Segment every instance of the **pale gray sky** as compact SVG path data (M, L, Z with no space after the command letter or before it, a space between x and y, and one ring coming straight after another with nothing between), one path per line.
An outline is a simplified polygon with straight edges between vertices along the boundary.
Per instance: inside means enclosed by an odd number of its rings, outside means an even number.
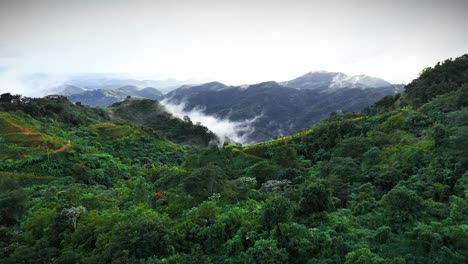
M322 1L304 0L222 0L112 1L108 0L56 1L0 0L0 75L34 72L64 73L101 72L127 73L137 77L216 80L230 84L252 83L270 80L283 81L296 77L312 70L340 71L349 74L365 74L381 77L393 83L410 82L425 66L432 66L438 61L468 53L468 1L460 0L435 1L431 0L393 0L389 1L367 0Z

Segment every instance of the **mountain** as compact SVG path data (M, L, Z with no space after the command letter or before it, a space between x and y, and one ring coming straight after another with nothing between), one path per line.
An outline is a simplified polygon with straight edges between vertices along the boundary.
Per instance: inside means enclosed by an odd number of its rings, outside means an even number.
M183 85L193 83L192 81L182 81L174 79L158 80L141 80L137 79L129 78L124 75L112 74L83 74L81 75L74 75L67 79L64 83L66 85L72 85L84 88L85 90L108 89L113 90L125 86L150 87L154 87L159 90L164 92L168 92Z
M266 82L247 86L227 86L218 82L209 83L198 86L185 86L177 89L163 96L164 102L172 104L183 104L187 112L199 108L203 109L204 114L216 116L218 118L238 122L244 122L248 120L255 120L248 125L253 128L246 142L256 142L268 140L274 137L293 133L310 126L329 116L331 112L351 111L358 112L387 95L393 95L401 91L402 85L397 85L371 88L351 87L344 89L330 89L323 86L331 83L325 80L332 80L338 75L331 73L326 73L315 79L315 89L299 89L290 87L274 82ZM313 79L309 79L307 87L311 87ZM300 81L294 81L292 85L298 85ZM327 89L328 92L323 92L323 89Z
M88 90L86 89L72 85L61 85L57 87L56 87L54 91L51 91L51 93L63 95L67 96L76 94L80 94L85 92Z
M349 76L340 72L336 72L316 71L314 72L310 72L304 75L289 81L282 82L281 84L285 86L301 89L308 89L315 90L313 89L325 90L329 89L352 88L373 88L386 87L392 84L380 78L363 75Z
M68 99L73 102L79 102L86 105L106 107L116 102L122 101L128 96L134 97L138 97L150 99L159 99L163 94L158 90L154 88L148 87L141 89L135 86L125 86L117 89L109 90L101 89L85 91L81 93L68 95Z
M0 263L292 263L468 263L468 203L467 194L468 170L468 54L427 69L407 86L402 94L386 96L360 113L333 115L315 125L289 136L246 146L234 144L195 146L186 143L211 136L188 120L174 118L157 102L149 99L129 98L106 109L70 103L65 97L28 98L3 92L0 96ZM276 91L287 89L309 92L269 82L248 87L261 94L269 89ZM221 89L221 91L203 91L217 96L235 94L238 88ZM181 135L181 144L174 143ZM279 99L270 95L267 100ZM351 91L355 88L338 90Z

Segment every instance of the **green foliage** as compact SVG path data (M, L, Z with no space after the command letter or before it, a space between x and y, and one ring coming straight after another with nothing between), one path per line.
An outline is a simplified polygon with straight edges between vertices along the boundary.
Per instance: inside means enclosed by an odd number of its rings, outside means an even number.
M259 186L269 180L276 179L277 177L279 168L268 161L263 161L258 163L257 163L248 168L247 167L246 173L248 177L251 177L256 179L258 186Z
M114 116L117 118L128 121L134 124L147 126L162 132L168 139L176 143L183 144L188 144L196 146L206 147L210 144L217 144L218 142L217 136L203 126L198 124L194 124L188 120L183 120L176 118L169 113L165 111L163 106L157 101L146 99L127 99L124 101L111 105L110 109Z
M417 218L423 208L423 203L421 198L413 191L407 189L403 187L396 187L382 197L382 204L389 222L390 224L395 225L399 227L406 225Z
M468 53L455 59L449 59L441 63L439 63L432 68L425 68L418 78L406 86L405 95L406 99L411 103L418 106L429 101L436 96L457 90L462 84L468 83Z
M348 264L358 263L361 264L375 264L382 263L385 261L377 255L372 253L368 248L362 248L355 251L351 252L346 255L346 259L345 263Z
M16 224L20 216L25 212L26 208L27 195L22 189L18 188L17 183L14 179L8 178L0 178L0 225L12 225Z
M194 170L188 178L184 179L184 187L185 191L192 195L196 197L205 198L209 197L215 193L221 193L225 191L226 185L225 180L226 182L225 176L223 171L220 167L213 165L209 165L199 169Z
M174 248L173 235L167 220L165 217L156 214L138 218L132 221L124 222L115 226L112 231L112 235L108 245L109 256L105 256L112 260L120 260L130 258L134 258L138 259L143 258L148 258L153 256L160 257L168 256L174 252Z
M245 262L248 263L270 264L274 264L287 263L288 257L286 250L278 248L274 240L257 240L254 246L250 248L246 253Z
M294 210L294 204L286 198L281 196L277 196L272 199L266 202L259 220L261 225L264 230L270 230L280 223L284 223L290 221Z
M323 184L319 184L315 183L308 187L304 190L300 202L299 212L302 214L309 214L321 212L327 210L331 205L331 198L330 191Z
M205 148L213 138L204 128L170 116L154 101L129 99L108 109L92 108L72 104L63 98L32 99L10 94L0 94L0 263L7 263L271 263L468 263L468 231L466 224L468 220L468 121L466 69L467 60L464 56L427 70L409 86L404 95L385 98L361 114L347 113L337 115L297 134L245 147L239 145ZM173 142L194 144L182 146ZM265 84L274 90L275 84Z

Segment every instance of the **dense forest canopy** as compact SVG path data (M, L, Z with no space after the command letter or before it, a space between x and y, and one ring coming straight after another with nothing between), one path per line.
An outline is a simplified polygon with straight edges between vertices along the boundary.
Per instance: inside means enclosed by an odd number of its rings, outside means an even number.
M346 263L468 263L468 197L468 54L427 68L408 86L403 94L384 98L361 113L332 114L327 120L293 135L245 147L233 144L217 145L215 136L205 128L190 121L177 119L164 112L156 101L129 99L105 109L72 104L62 97L34 99L8 94L0 95L0 263Z

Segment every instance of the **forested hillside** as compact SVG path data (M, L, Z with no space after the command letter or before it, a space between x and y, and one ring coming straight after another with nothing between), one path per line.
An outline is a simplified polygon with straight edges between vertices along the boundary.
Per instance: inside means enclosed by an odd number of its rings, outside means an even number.
M64 99L31 99L5 94L0 98L0 263L368 263L468 263L468 203L468 54L424 70L420 77L409 84L403 94L384 98L360 114L333 114L327 119L294 135L248 146L209 144L213 136L206 128L194 126L189 120L175 120L162 111L158 103L150 100L127 100L106 110L72 104ZM188 131L198 131L199 139L191 139Z

